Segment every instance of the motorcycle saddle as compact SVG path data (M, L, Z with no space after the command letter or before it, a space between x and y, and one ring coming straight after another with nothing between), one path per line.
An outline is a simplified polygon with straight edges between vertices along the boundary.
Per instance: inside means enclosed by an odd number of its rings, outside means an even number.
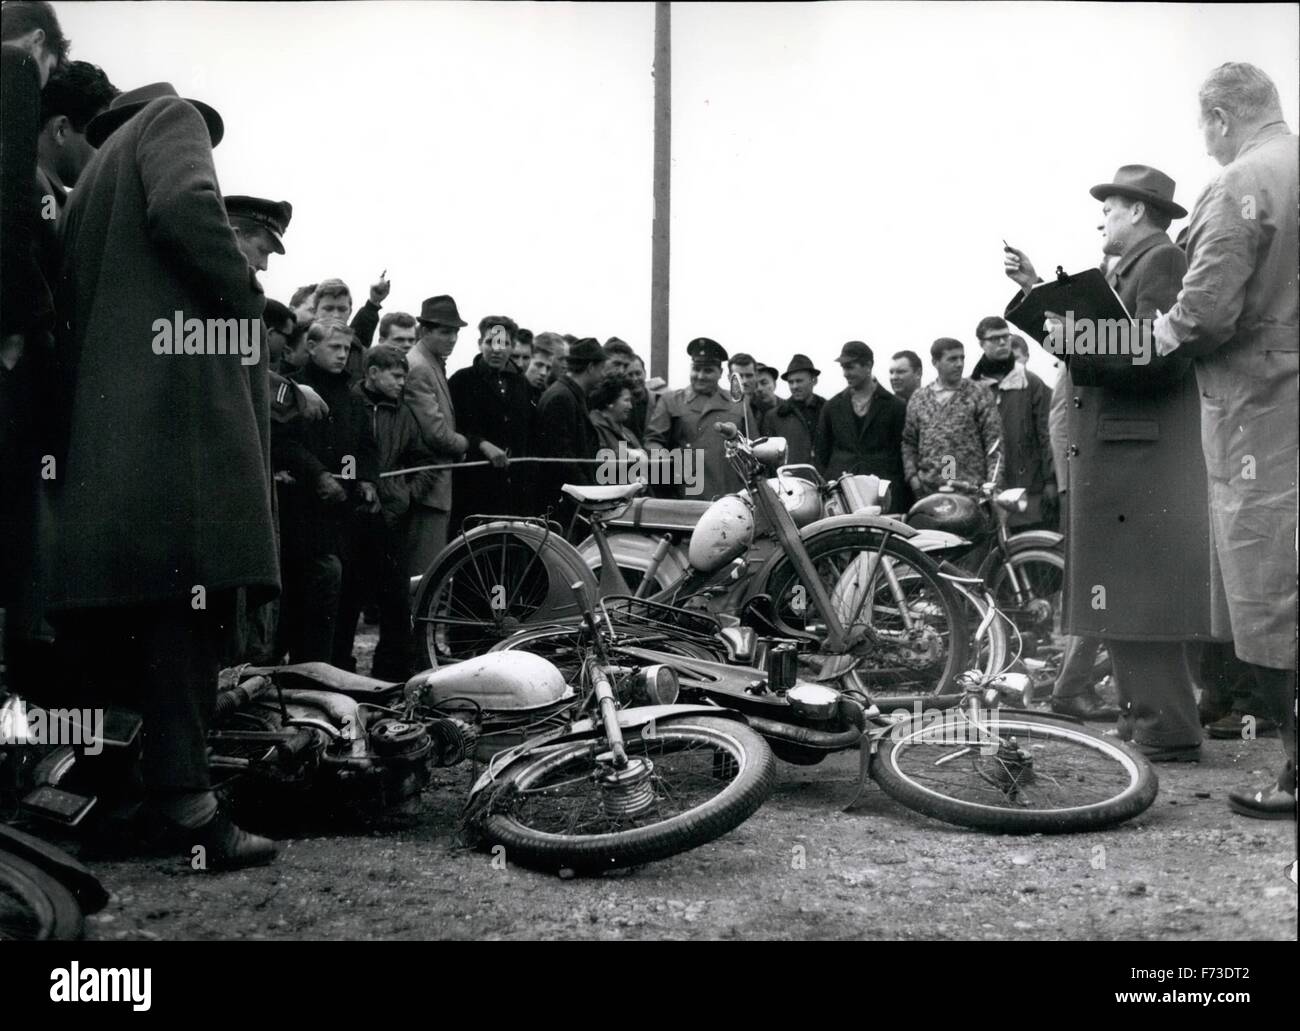
M280 666L246 667L241 670L241 678L257 675L270 677L285 688L291 687L330 690L358 700L373 700L392 693L404 685L400 682L383 681L338 668L323 662L315 661Z
M579 503L583 507L591 509L599 509L617 507L644 490L644 484L638 481L625 484L601 485L592 485L562 484L561 491L566 495Z
M627 510L616 518L609 521L608 526L646 530L686 532L693 530L706 510L710 507L711 502L680 499L640 498L634 500Z

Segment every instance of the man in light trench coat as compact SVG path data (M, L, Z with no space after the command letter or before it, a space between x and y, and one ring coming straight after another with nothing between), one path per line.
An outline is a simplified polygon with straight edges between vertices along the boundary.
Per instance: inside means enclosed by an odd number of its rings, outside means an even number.
M1265 73L1250 64L1228 63L1212 71L1199 90L1200 124L1208 153L1224 168L1199 196L1192 214L1188 243L1189 265L1177 303L1154 325L1158 352L1192 356L1200 390L1203 447L1209 487L1213 623L1217 636L1233 638L1238 657L1252 665L1260 696L1271 701L1281 728L1286 761L1277 783L1228 795L1231 807L1244 815L1276 819L1295 819L1295 722L1297 599L1296 559L1297 531L1298 380L1300 373L1297 267L1300 257L1297 138L1283 121L1277 88Z

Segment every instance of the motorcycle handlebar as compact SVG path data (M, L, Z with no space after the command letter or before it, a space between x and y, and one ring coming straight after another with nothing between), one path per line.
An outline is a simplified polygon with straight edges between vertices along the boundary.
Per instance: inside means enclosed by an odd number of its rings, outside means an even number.
M737 440L740 436L740 431L733 422L714 422L714 429L727 440Z

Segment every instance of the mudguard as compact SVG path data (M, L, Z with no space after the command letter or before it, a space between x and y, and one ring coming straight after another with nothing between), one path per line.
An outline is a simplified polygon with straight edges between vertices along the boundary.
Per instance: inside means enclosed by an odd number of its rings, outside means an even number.
M958 535L944 531L931 529L917 530L915 537L909 538L909 543L925 553L938 553L953 552L969 550L972 546L972 542Z
M606 534L607 541L621 568L633 569L643 573L649 568L652 557L659 545L662 534L650 535L643 533L619 532ZM673 545L667 551L656 573L656 578L660 584L672 584L684 577L689 571L684 549ZM593 538L589 537L578 546L577 551L589 569L595 571L601 564L599 550Z
M910 542L922 532L892 517L857 513L829 517L810 524L800 530L800 538L807 546L817 535L843 527L870 527ZM765 593L772 571L785 557L785 552L777 547L754 575L750 577L741 603L758 594Z
M32 835L11 826L0 824L0 849L11 852L42 870L59 881L72 892L83 912L89 915L98 912L107 905L109 894L97 877L80 862L62 850Z
M1055 550L1063 547L1064 538L1062 534L1054 531L1038 529L1015 533L1009 538L1007 543L1008 551L1013 554L1022 550L1043 548L1050 550Z
M534 737L493 757L471 789L466 805L467 810L472 809L476 795L492 784L501 773L522 759L540 745L550 745L594 736L598 732L597 721L587 718L551 732ZM747 722L741 713L722 707L703 705L671 704L638 707L619 710L617 714L620 728L627 730L638 730L651 723L688 715L704 715Z
M598 584L591 569L577 550L563 535L534 521L520 520L495 520L477 526L454 537L433 560L421 579L412 612L424 612L427 594L433 586L431 574L459 549L469 548L484 537L507 532L531 548L550 573L547 596L539 607L537 622L563 621L581 615L570 588L571 583L581 581L589 598L598 597Z
M1054 531L1037 529L1014 534L1007 540L1007 554L1012 555L1029 550L1063 551L1064 535ZM986 557L979 570L979 574L986 583L990 582L993 573L1002 562L1002 556L995 547Z

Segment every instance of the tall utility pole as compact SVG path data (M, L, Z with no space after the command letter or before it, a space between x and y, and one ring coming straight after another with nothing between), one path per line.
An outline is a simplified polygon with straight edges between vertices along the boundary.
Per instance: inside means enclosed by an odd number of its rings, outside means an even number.
M652 233L651 362L650 374L667 380L669 353L670 196L671 162L671 43L670 2L659 0L655 4L654 97L653 210Z

